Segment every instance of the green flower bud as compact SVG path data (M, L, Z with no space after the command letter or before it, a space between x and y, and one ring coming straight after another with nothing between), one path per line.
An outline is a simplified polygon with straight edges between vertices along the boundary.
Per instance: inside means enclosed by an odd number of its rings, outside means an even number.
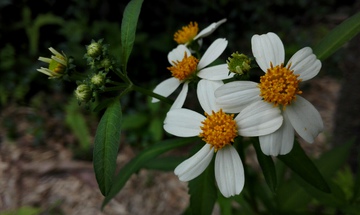
M92 76L91 81L91 83L95 85L96 86L100 86L104 84L105 83L106 75L107 74L101 73L97 73L99 74L94 74L96 75Z
M110 71L108 70L113 68L112 67L113 62L108 58L105 58L101 60L100 64L101 68L104 68L105 70L106 71Z
M75 91L75 95L79 102L87 102L91 100L92 96L92 91L90 87L88 85L84 84L80 84L80 86L79 84Z
M247 57L247 56L243 54L239 54L238 52L231 54L231 58L230 56L227 61L229 71L237 74L242 75L249 71L251 69L250 62L251 64L251 59Z
M87 55L93 58L96 58L102 54L102 47L103 49L101 42L94 42L94 41L89 45L87 47Z

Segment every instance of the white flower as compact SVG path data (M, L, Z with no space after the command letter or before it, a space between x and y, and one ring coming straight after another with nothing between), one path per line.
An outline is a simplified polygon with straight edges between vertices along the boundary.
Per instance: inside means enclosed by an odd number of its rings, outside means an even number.
M192 41L199 40L199 42L201 46L201 41L200 39L209 35L215 31L222 23L226 22L226 18L221 20L213 23L198 33L199 30L198 25L196 22L190 22L190 24L186 26L182 27L182 29L177 31L174 35L174 40L179 44L189 45Z
M217 59L224 51L228 43L226 39L219 38L213 42L203 55L200 60L191 55L190 50L184 45L179 45L168 54L168 61L172 66L167 68L172 72L172 77L165 80L156 86L153 92L163 96L167 97L171 94L182 84L183 84L182 90L172 106L172 108L181 108L184 103L188 90L188 84L194 77L198 76L198 77L210 80L220 80L227 79L233 76L233 74L229 74L227 64L222 64L210 67L206 67ZM158 102L159 100L153 97L152 102Z
M317 75L321 67L321 63L313 53L311 48L306 47L296 52L290 59L284 68L284 63L285 53L283 44L279 37L275 34L271 33L260 35L254 35L251 40L252 44L252 52L259 66L266 74L261 77L260 84L248 81L239 81L229 83L218 89L215 93L217 98L216 101L225 111L234 113L239 112L245 108L249 104L260 101L268 104L272 104L273 108L280 109L284 118L284 122L279 130L267 135L263 135L259 137L261 148L264 154L273 156L282 155L289 153L293 147L294 137L294 130L307 142L312 143L317 135L323 130L323 123L319 113L312 104L299 95L302 93L299 88L300 82L308 80Z
M169 133L181 137L185 137L200 136L207 143L198 152L177 166L174 172L178 176L181 181L188 181L193 179L200 175L206 168L209 164L216 151L215 166L215 178L220 191L226 198L238 194L242 191L244 184L244 173L242 161L236 150L232 145L235 137L239 135L249 137L264 135L273 132L281 126L283 120L279 109L272 108L271 105L260 101L256 102L244 109L234 118L233 114L226 114L216 105L215 100L214 91L219 87L223 85L222 81L211 81L203 79L198 82L197 92L199 103L205 112L205 116L194 111L184 108L172 109L168 112L164 122L164 129Z
M64 75L67 65L67 58L65 54L64 53L62 54L57 51L51 47L49 49L54 55L51 56L51 58L39 57L38 60L49 64L48 68L41 67L40 69L37 69L37 71L49 76L49 79L54 78L59 78Z

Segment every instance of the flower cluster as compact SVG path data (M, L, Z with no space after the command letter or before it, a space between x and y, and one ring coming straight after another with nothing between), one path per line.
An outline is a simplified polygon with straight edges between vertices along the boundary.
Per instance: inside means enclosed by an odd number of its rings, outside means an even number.
M267 155L277 156L289 153L293 146L295 132L307 142L312 143L316 136L323 130L323 124L319 111L301 96L300 83L316 76L320 70L321 63L312 52L311 48L305 47L294 54L285 66L284 62L285 54L283 43L277 35L271 32L263 35L254 35L251 40L253 56L258 66L265 74L260 77L259 82L248 81L249 73L253 66L250 58L243 54L233 53L226 63L218 65L210 65L225 51L228 41L224 38L216 39L201 56L199 46L194 50L194 41L211 33L226 20L221 20L198 33L198 24L194 21L175 33L174 39L179 45L167 54L170 65L167 69L171 72L171 77L165 80L156 86L153 92L168 98L182 84L182 89L168 112L164 121L164 128L168 133L180 137L199 136L205 143L199 151L176 167L175 173L181 181L189 181L200 175L208 167L215 153L215 178L220 192L226 197L237 195L242 191L245 181L243 165L235 144L236 140L242 137L258 137L262 152ZM199 113L185 107L185 100L189 91L189 83L196 83L196 92L198 100L204 114ZM152 102L160 101L154 97Z

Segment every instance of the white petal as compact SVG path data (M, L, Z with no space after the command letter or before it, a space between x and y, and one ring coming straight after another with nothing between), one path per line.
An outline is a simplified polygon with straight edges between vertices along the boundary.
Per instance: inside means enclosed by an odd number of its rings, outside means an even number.
M183 108L181 109L172 109L168 112L164 121L164 130L169 133L176 136L183 137L190 137L199 135L202 130L201 129L202 123L201 123L205 118L206 117L194 111L187 109Z
M259 101L261 100L259 87L257 87L258 83L253 82L249 81L236 81L225 84L218 88L215 92L216 102L220 108L222 108L225 112L232 113L238 113L251 103L255 101Z
M49 49L54 55L59 56L64 56L53 48L51 47L50 47Z
M268 32L270 33L259 35L254 35L251 40L253 54L260 68L265 72L266 72L269 67L270 69L270 62L272 62L273 66L279 65L282 63L284 63L285 53L284 47L282 42L279 37L275 34L271 32Z
M197 76L204 79L211 80L223 80L228 79L234 76L234 73L229 72L227 64L222 64L218 65L206 68L203 69L198 72Z
M208 36L209 35L215 31L222 23L226 22L226 19L223 19L219 21L215 23L215 22L211 24L207 27L198 33L194 39L195 40L199 38Z
M189 49L184 45L180 44L174 49L168 53L168 60L171 65L174 65L174 62L181 62L183 59L185 55L185 51L187 54L187 56L191 56L191 53Z
M181 83L177 78L172 77L172 78L167 79L158 84L153 91L153 92L163 96L166 97L167 97L176 90ZM152 98L152 102L158 102L159 100L155 98Z
M228 43L228 41L227 40L223 38L218 38L220 39L215 40L206 51L202 57L201 58L198 64L197 69L200 70L210 64L215 60L222 54L226 47Z
M263 153L267 155L277 156L278 155L283 155L288 154L291 150L293 146L294 140L294 130L289 120L286 115L283 115L284 118L282 126L279 129L272 133L268 135L260 136L259 139L260 145Z
M269 134L277 130L281 126L283 119L280 109L267 102L261 101L256 101L246 107L236 116L235 121L237 122L239 134L246 137L255 136L260 136Z
M171 107L171 109L178 108L182 108L183 105L185 101L188 91L188 82L184 82L182 89L180 93L174 102Z
M211 114L214 110L216 113L219 109L215 101L215 97L214 93L216 89L223 85L223 81L215 81L203 80L205 79L198 81L197 90L197 94L199 102L201 106L206 113Z
M310 47L306 47L298 51L292 56L288 62L288 66L291 62L291 68L289 69L294 70L294 74L300 74L299 78L303 80L304 81L308 80L316 76L319 72L321 68L321 64L320 60L318 60L315 54L313 54L312 50Z
M51 58L39 57L38 60L46 63L51 63L52 58L51 60Z
M317 135L323 130L323 122L321 116L314 106L309 102L305 99L298 95L296 101L291 104L292 105L287 106L284 112L288 117L292 125L297 133L307 142L312 143Z
M216 155L215 162L215 176L217 184L221 193L226 197L237 195L241 192L244 186L245 181L243 165L239 155L236 150L232 145L228 145L218 151Z
M204 171L211 161L214 153L214 148L210 148L210 144L205 144L198 152L191 157L184 161L175 168L174 173L178 176L180 181L189 181L195 178L201 174Z

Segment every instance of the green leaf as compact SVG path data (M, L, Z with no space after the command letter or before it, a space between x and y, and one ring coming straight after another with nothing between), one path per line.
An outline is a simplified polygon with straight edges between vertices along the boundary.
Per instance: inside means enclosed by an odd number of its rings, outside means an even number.
M256 141L253 144L254 147L256 151L257 158L263 172L264 177L271 191L275 193L276 191L277 183L277 179L275 166L271 156L266 156L262 151L260 147L258 139L257 138L252 140Z
M122 54L121 58L123 67L123 72L125 73L127 72L126 68L128 60L129 57L132 51L133 45L135 40L135 36L138 19L143 1L144 0L131 0L126 7L124 11L121 27L121 36Z
M122 116L122 112L120 102L119 100L115 100L112 104L109 105L101 119L96 132L95 139L93 155L93 162L96 179L100 189L103 195L106 196L108 193L112 184L115 170L116 168L116 162L120 141L121 124Z
M66 123L71 129L74 135L75 135L79 142L82 149L89 149L91 144L90 137L90 133L86 123L85 118L80 112L80 111L77 99L74 97L71 101L66 107L66 120L65 118Z
M353 146L354 140L347 142L340 146L335 147L332 149L328 151L323 153L319 159L315 160L313 161L321 172L323 176L327 178L332 176L346 163L352 144Z
M175 169L180 163L186 159L185 157L176 157L170 156L172 157L167 157L155 158L151 160L148 161L144 166L144 168L148 169L152 169L164 171L171 171Z
M291 152L286 155L281 155L277 157L277 158L283 162L299 176L307 182L316 188L324 192L328 193L332 192L321 174L317 168L307 155L305 153L301 147L296 141Z
M291 211L295 209L298 211L306 210L310 201L312 200L311 195L308 194L305 190L301 188L297 182L292 178L289 178L291 179L287 181L283 181L279 186L277 190L277 194L275 196L277 204L280 210L284 212Z
M132 174L140 170L149 161L163 153L175 148L183 146L195 141L199 138L194 137L192 138L180 138L162 141L157 144L153 145L147 149L144 150L125 165L120 171L114 180L114 184L112 185L110 190L103 201L102 208L120 191Z
M189 182L188 187L189 185L190 203L190 208L191 214L196 215L212 215L213 208L217 198L217 189L215 185L214 162L214 158L213 160L202 174L197 177Z
M301 178L297 176L293 177L299 185L311 196L318 200L322 205L326 205L330 207L336 208L340 208L346 205L346 201L344 192L343 192L339 186L334 183L328 180L328 184L331 188L332 193L327 193L323 192L318 189L315 188L307 183Z
M220 194L218 196L218 203L220 208L221 214L222 215L230 215L234 214L232 212L232 203L233 199L231 198L227 198Z
M360 12L358 12L358 13L349 18L333 29L330 33L326 35L326 37L322 39L318 45L314 48L314 52L318 58L318 59L323 60L327 58L357 34L360 32Z

